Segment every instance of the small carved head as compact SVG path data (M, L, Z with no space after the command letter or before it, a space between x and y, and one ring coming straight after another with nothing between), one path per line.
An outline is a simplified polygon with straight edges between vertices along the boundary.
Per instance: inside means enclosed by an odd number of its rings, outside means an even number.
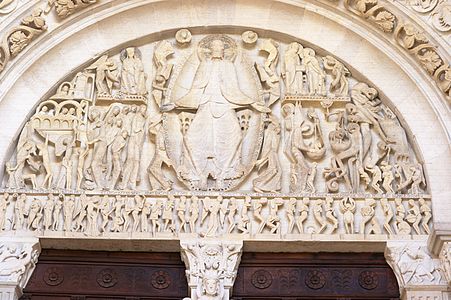
M208 277L203 279L203 283L204 293L207 295L212 296L216 296L219 292L219 283L220 283L218 278L208 278Z
M122 109L122 113L123 115L127 115L130 111L130 106L124 106Z
M216 39L212 41L210 45L211 49L211 54L212 58L224 58L224 52L225 48L224 43L222 40Z
M119 106L114 106L112 110L112 115L115 116L119 115L120 111L121 111Z
M128 58L133 58L135 55L135 48L133 47L128 47L130 48L126 48L126 53Z
M294 43L290 43L287 50L288 51L296 53L300 51L299 50L302 46L298 43L296 42L292 42Z

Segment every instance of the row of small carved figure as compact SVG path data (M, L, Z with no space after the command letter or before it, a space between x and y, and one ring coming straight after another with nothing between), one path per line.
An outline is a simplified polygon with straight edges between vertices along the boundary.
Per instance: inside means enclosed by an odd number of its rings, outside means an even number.
M97 235L108 232L137 232L168 233L172 235L179 233L198 233L202 236L211 237L221 234L264 234L281 234L282 223L287 223L286 234L307 233L323 234L329 228L328 234L336 234L339 230L339 221L343 224L343 233L379 234L385 233L391 235L430 234L429 223L432 217L431 209L423 198L408 200L407 210L401 198L394 198L395 210L387 198L381 198L379 202L371 198L357 201L350 197L334 200L331 196L322 199L298 198L252 198L246 195L244 199L216 197L180 196L168 195L167 198L148 198L139 195L131 196L91 195L81 194L78 198L74 195L59 195L49 194L45 200L34 197L29 202L27 194L5 194L0 198L0 230L6 230L6 220L10 223L9 230L37 230L75 232L83 232L88 235ZM380 225L376 211L376 207L378 202L383 212L384 223ZM360 217L356 219L357 202L364 202L359 206ZM339 215L334 206L334 202L338 202ZM360 229L354 228L357 220Z

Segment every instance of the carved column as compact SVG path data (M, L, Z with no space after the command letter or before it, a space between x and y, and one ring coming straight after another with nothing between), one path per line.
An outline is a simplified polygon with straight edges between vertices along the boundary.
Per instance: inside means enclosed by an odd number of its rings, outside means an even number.
M202 239L194 239L190 240L181 240L181 255L187 269L186 273L191 294L191 300L203 299L220 300L228 300L236 277L241 257L243 244L243 241L234 241Z
M448 286L451 286L451 242L445 242L443 246L442 250L440 254L440 258L442 265L443 270L445 277Z
M449 267L449 247L447 255L443 255L443 259L435 258L431 255L427 247L427 242L418 240L416 241L388 241L385 253L386 260L393 270L396 276L400 290L401 299L406 300L418 300L422 299L441 300L448 300L450 296L449 280L445 276L445 266L444 262L448 259L448 269Z
M22 294L22 290L26 285L35 267L41 250L38 238L32 238L2 237L0 244L0 300L17 300Z

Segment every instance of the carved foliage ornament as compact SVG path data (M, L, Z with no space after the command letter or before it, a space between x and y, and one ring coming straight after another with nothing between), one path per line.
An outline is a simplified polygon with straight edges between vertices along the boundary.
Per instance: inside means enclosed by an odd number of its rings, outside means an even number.
M388 33L393 34L394 39L412 55L432 77L445 95L447 101L451 101L450 87L451 83L451 79L449 73L449 62L444 60L437 49L437 45L431 44L424 33L419 31L412 23L405 22L402 18L396 17L394 13L379 3L378 0L344 0L343 4L347 10L372 22L382 31ZM448 2L442 1L437 5L439 1L433 0L422 1L410 0L406 0L407 5L411 7L418 12L425 13L429 12L436 8L429 16L430 21L437 30L445 32L451 30L451 7ZM448 70L448 74L444 75L444 70Z
M229 299L229 293L237 274L237 271L241 256L242 248L242 242L235 242L215 240L206 240L201 242L193 240L191 241L185 241L181 240L182 254L182 259L185 263L187 270L186 272L188 280L188 284L191 290L191 295L197 296L193 299L201 299L224 300Z
M45 9L45 13L48 13L52 10L53 6L58 17L63 18L67 17L80 10L84 8L97 2L97 0L48 0L47 2L47 6Z
M44 32L47 28L46 22L42 15L43 15L42 9L36 8L32 13L32 14L22 19L21 24L7 31L3 37L1 41L0 48L0 72L2 72L9 60L13 57L17 56L21 52L29 45L31 41Z

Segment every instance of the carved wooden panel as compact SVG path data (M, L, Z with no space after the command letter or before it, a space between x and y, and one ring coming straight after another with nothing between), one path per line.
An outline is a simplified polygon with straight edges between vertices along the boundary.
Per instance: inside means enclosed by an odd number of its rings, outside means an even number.
M399 292L395 276L385 260L382 254L320 253L291 254L285 253L244 253L238 272L233 291L233 300L281 299L285 300L304 299L368 299L377 300L399 299Z
M43 250L36 268L25 290L22 299L42 300L47 299L55 300L59 299L82 300L121 299L125 300L152 299L181 299L189 294L185 274L185 268L178 253L154 253L67 251Z

